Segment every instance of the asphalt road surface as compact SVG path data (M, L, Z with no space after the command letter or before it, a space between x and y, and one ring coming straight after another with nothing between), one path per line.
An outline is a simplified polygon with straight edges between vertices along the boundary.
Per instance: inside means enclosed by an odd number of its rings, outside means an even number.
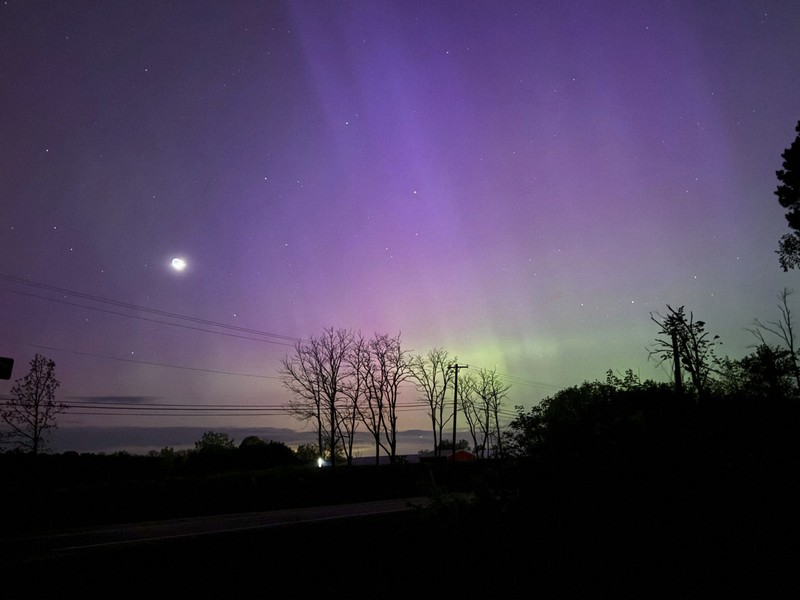
M187 538L325 521L344 518L360 517L399 512L427 506L430 499L423 497L357 503L238 514L231 514L116 525L64 531L28 537L24 536L0 540L3 550L2 555L7 564L40 560L65 554L108 547L154 542L180 538Z
M324 593L336 597L340 586L349 587L347 580L334 584L334 574L348 569L356 556L377 558L379 552L387 565L404 559L407 539L403 539L402 513L427 505L428 498L412 498L243 514L234 514L89 528L27 537L3 538L0 542L4 587L3 598L184 598L256 597L261 598L312 598ZM361 585L382 586L383 576L369 575L360 578ZM389 597L404 586L394 585L371 597Z

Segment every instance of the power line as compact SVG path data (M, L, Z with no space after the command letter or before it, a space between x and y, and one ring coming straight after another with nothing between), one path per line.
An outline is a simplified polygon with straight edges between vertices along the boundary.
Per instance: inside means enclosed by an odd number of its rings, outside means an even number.
M166 411L173 411L178 410L190 412L201 412L225 410L235 412L245 411L250 412L254 411L289 412L286 408L280 407L258 406L237 406L211 405L207 406L171 405L143 405L129 404L121 405L97 403L73 403L67 402L69 409L112 410L143 410Z
M170 326L243 339L293 347L301 338L254 329L147 307L77 291L0 273L0 280L5 280L16 284L28 286L68 296L73 296L100 303L210 326L239 333L231 333L176 323L74 302L64 298L54 298L0 287L0 291L37 298L47 301L60 303L81 308ZM274 379L279 377L221 371L121 358L43 346L33 346L38 347L113 360L156 366L219 374ZM538 388L547 391L559 391L561 387L508 374L498 373L501 378L510 383ZM264 337L251 337L242 333L246 333ZM269 337L284 341L263 338Z
M65 402L70 409L74 408L114 410L118 409L145 410L171 410L204 411L219 410L248 411L255 410L292 412L285 405L265 404L225 404L149 402L113 401L109 400L99 401L87 400L85 396L67 397ZM398 402L395 408L405 410L420 410L428 408L420 403L409 402L403 403ZM12 404L16 401L10 396L0 396L0 403L7 404Z
M64 352L79 355L131 363L168 368L178 369L226 375L257 378L268 379L280 379L280 377L255 374L224 371L162 363L117 357L85 352L49 346L33 344L24 344L36 348Z
M277 376L273 376L215 370L162 363L110 356L67 349L57 347L33 344L25 344L36 348L69 353L79 355L144 365L195 371L217 374L265 379L282 380ZM407 403L399 402L396 406L397 412L417 412L430 409L423 398ZM161 404L155 405L137 403L131 406L141 407L160 406L188 407L197 406L217 406L215 405L194 405L190 404L178 405L165 405ZM511 410L502 409L498 412L502 417L510 419L514 418L518 415ZM128 406L124 403L114 403L113 407ZM92 403L92 407L98 408L100 403ZM412 383L402 387L416 387ZM281 410L283 407L274 407L274 410ZM78 407L74 403L69 407ZM226 407L233 405L219 405Z
M125 416L148 417L179 417L183 418L188 417L240 417L244 416L251 417L271 417L277 415L274 413L269 413L253 412L244 414L238 413L224 413L226 412L197 414L181 412L169 413L170 414L160 413L133 412L107 413L109 412L74 412L72 416ZM277 416L291 416L287 414Z
M59 303L86 309L140 320L175 327L231 337L293 347L293 344L271 340L218 331L196 327L179 323L175 323L111 310L93 306L71 302L65 299L49 298L45 296L4 288L0 288L0 291L42 299L47 301Z
M8 275L0 274L0 279L69 296L79 297L90 301L172 318L229 330L256 335L275 338L284 341L284 345L292 345L300 340L300 338L219 322L143 306L80 292ZM72 304L65 300L41 297L46 300ZM112 313L124 316L136 317L125 313ZM84 305L73 304L84 308L97 309ZM163 321L155 321L166 324L170 323Z
M479 366L476 368L487 371L493 371L501 378L511 383L533 387L545 389L545 390L558 391L562 389L562 387L555 385L531 380L518 376L496 372L495 369L490 369Z

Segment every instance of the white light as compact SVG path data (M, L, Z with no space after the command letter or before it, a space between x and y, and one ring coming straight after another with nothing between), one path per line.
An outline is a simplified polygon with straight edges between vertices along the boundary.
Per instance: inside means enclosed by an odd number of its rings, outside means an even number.
M186 269L187 265L186 260L177 257L172 259L171 264L172 268L178 271L182 271Z

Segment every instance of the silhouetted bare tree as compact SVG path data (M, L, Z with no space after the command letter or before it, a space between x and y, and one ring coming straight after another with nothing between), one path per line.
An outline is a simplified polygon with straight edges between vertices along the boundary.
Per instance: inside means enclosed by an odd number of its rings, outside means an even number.
M308 341L300 341L296 343L294 356L284 358L279 369L284 385L296 396L295 400L287 404L287 408L297 417L306 420L313 420L317 428L320 451L327 445L332 467L336 464L337 447L342 440L342 431L337 402L345 384L344 379L346 375L345 363L353 342L353 334L350 330L329 328L317 337L312 336Z
M279 371L283 384L294 396L285 405L286 410L302 422L311 422L318 436L317 450L318 456L323 456L324 423L322 408L322 396L317 361L306 342L298 341L295 345L295 354L291 357L287 356L281 359L281 367Z
M477 402L476 389L477 385L474 376L467 374L461 377L457 391L458 397L458 404L464 416L472 442L472 447L477 457L483 457L484 454L485 432L482 428L481 409Z
M495 369L479 369L476 376L468 375L459 384L459 401L465 416L473 441L473 447L478 457L485 458L488 454L499 455L503 453L500 420L500 412L503 401L507 395L510 386L503 383Z
M749 329L759 340L762 346L768 346L764 336L765 331L777 337L782 343L791 360L792 366L792 371L798 392L800 389L800 361L798 361L798 352L794 338L792 314L788 302L788 298L794 292L784 287L779 296L779 303L778 307L782 318L778 321L769 321L765 324L757 319L754 322L755 329Z
M22 378L16 380L11 390L11 398L0 409L0 418L11 428L4 436L8 441L28 450L35 455L46 448L45 437L48 430L57 427L56 415L68 409L68 404L55 402L55 391L61 385L54 372L55 362L37 353L31 361L29 373Z
M479 375L480 388L478 392L486 407L489 418L486 424L489 431L490 448L495 455L500 456L504 455L503 439L500 422L500 412L511 385L504 383L495 370L480 370Z
M446 350L440 348L436 348L429 351L425 356L415 355L411 358L410 363L411 372L417 388L425 396L422 400L428 405L432 428L435 456L440 456L440 447L442 439L443 429L453 415L444 416L445 397L454 375L455 371L447 368L453 362L457 362L455 358L451 361Z
M365 365L364 373L367 392L362 407L362 419L368 429L372 434L376 444L376 462L379 461L379 449L383 448L392 463L396 462L397 454L397 432L399 386L411 376L410 366L407 352L402 350L399 334L394 337L384 334L376 334L368 343L367 353L368 359Z
M654 347L650 352L650 356L658 358L659 364L665 360L672 360L676 362L676 389L680 390L680 367L690 375L693 386L699 397L703 397L710 391L711 375L718 360L714 353L714 347L718 342L719 335L711 336L705 329L705 321L695 321L691 312L686 316L683 305L676 310L667 305L669 313L666 317L656 313L651 313L651 320L660 327L659 335L664 337L656 338Z
M367 372L370 364L369 342L359 333L353 336L350 349L345 360L346 366L346 374L343 379L342 394L348 400L344 408L341 412L340 420L343 430L349 434L345 436L348 442L345 452L348 464L352 464L353 452L353 445L357 428L360 423L364 422L364 418L362 406L368 402ZM371 430L367 422L367 428Z

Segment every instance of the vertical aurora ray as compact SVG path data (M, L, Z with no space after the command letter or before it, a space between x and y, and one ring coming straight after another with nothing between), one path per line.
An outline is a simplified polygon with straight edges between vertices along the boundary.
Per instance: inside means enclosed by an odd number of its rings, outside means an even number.
M780 154L789 143L798 114L800 11L796 2L766 2L763 7L723 2L620 3L616 2L256 2L167 4L144 2L36 12L26 2L3 5L0 42L9 57L0 113L0 183L5 194L0 251L8 274L135 304L302 338L330 326L400 334L414 353L441 346L467 364L492 368L545 386L514 385L510 402L529 405L553 389L603 377L608 368L664 378L646 356L654 334L649 312L684 304L722 336L730 356L742 356L752 342L744 329L753 318L772 319L776 294L794 280L780 271L773 251L786 225L773 193ZM174 328L5 292L11 310L1 315L0 327L14 343L0 354L26 357L35 344L226 371L274 375L286 347ZM66 354L56 361L66 374L62 389L76 396L134 395L210 403L223 397L248 402L284 399L276 383L89 360ZM177 277L168 260L187 256L191 266Z

